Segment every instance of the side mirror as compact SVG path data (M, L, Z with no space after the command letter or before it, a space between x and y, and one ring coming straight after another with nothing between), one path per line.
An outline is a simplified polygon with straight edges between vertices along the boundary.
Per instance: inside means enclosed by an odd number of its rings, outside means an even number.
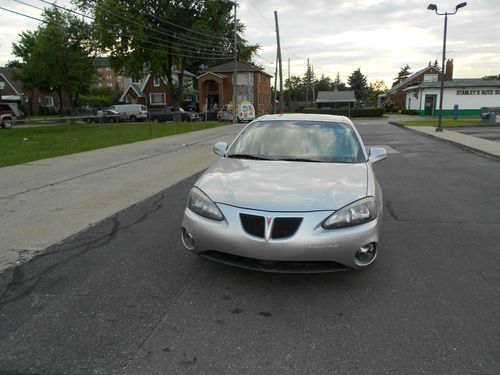
M213 150L215 154L220 155L218 156L223 157L227 151L228 145L226 142L217 142L214 146Z
M385 149L381 147L374 147L369 150L368 157L369 157L368 161L371 163L374 163L387 158L387 153Z

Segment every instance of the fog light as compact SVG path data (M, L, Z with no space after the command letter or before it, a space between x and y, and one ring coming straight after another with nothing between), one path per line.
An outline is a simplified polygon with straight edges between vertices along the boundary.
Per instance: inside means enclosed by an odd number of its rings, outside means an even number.
M377 253L377 247L376 243L370 243L361 247L355 254L355 263L359 265L360 266L366 266L370 264L375 260Z
M194 239L190 233L184 228L182 228L182 234L181 236L182 242L186 249L193 251L195 247L195 243Z

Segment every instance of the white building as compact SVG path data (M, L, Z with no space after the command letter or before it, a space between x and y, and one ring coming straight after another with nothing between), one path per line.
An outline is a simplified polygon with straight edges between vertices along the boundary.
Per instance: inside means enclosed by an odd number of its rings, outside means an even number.
M500 80L468 79L455 79L444 82L443 103L443 116L452 116L455 106L458 106L458 114L462 116L480 116L480 107L500 107ZM433 116L439 114L440 87L440 82L436 80L435 82L423 82L417 85L412 86L405 88L406 97L405 108L409 110L416 110L420 115Z

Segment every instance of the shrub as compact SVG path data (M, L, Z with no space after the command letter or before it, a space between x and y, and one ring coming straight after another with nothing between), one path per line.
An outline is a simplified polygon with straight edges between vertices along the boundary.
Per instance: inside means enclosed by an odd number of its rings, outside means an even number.
M297 112L304 113L326 114L343 116L354 117L381 117L386 111L382 108L376 108L360 109L354 108L350 110L346 108L340 109L335 109L313 108L303 108L297 110Z
M419 112L415 110L402 109L400 113L402 114L411 115L419 115Z

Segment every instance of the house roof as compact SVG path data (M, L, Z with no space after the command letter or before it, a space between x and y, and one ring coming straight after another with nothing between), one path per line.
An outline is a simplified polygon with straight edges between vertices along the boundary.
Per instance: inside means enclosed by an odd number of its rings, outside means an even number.
M226 78L226 76L222 74L220 74L213 72L205 72L195 78L199 80L202 77L206 75L213 75L221 79L222 79Z
M145 98L146 96L146 95L141 89L140 85L136 83L131 83L124 91L122 95L119 100L121 102L123 102L124 101L126 96L130 89L131 89L136 93L138 97L141 97Z
M479 87L496 87L500 88L500 80L485 80L481 78L474 78L470 79L466 78L467 79L454 79L450 81L444 81L444 87L449 88L456 88ZM417 85L407 87L402 91L407 91L412 89L423 88L440 88L440 82L423 82Z
M17 68L14 68L0 67L0 73L5 79L10 86L13 87L17 94L20 95L23 93L23 85L21 81L19 80L15 80L13 77L14 72L18 72L21 71Z
M315 103L329 103L350 102L356 102L354 91L318 91L318 95Z
M108 57L102 56L97 56L99 57L95 57L93 62L95 66L99 68L102 67L110 67L109 61Z
M224 73L229 73L234 72L234 65L235 67L234 60L230 62L224 63L219 65L208 68L205 72ZM272 77L271 75L263 71L263 69L257 67L241 61L237 61L237 68L238 72L260 72L268 76Z
M393 94L398 91L401 87L405 85L412 80L418 76L422 74L427 70L432 69L434 70L436 74L440 74L441 72L436 68L432 66L428 66L412 74L405 79L399 83L390 88L388 91L389 94ZM429 73L427 74L431 74L433 73Z

